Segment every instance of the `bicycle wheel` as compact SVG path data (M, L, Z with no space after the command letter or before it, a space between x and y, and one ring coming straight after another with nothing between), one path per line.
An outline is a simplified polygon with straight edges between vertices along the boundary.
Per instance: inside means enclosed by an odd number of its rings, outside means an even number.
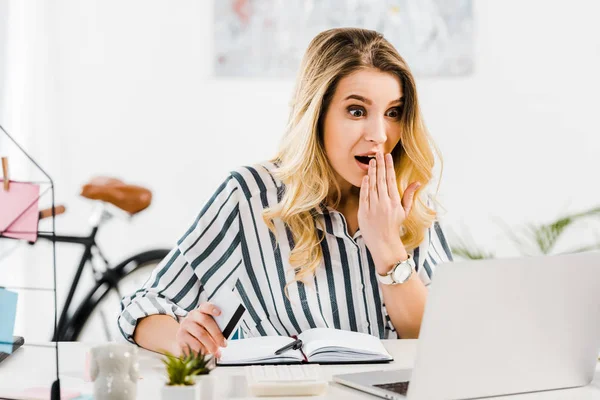
M78 341L93 342L116 341L124 340L117 325L117 319L120 312L120 303L122 296L131 294L143 286L156 266L168 255L169 250L162 249L144 252L133 256L104 273L103 277L85 297L60 334L60 341Z

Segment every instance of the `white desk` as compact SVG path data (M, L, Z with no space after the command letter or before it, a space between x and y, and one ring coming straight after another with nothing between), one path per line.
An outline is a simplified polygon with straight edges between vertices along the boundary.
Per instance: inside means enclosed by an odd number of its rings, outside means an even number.
M0 398L11 390L50 385L55 374L53 349L24 346L0 364ZM73 343L60 343L60 367L61 385L63 389L74 389L85 394L93 394L93 383L84 381L84 369L86 353L93 345L75 342ZM386 369L399 369L412 368L415 358L417 340L384 340L384 345L396 360L390 364L322 366L329 378L333 374ZM250 398L246 390L245 376L243 367L218 367L209 376L212 399L245 399ZM160 360L160 355L140 349L140 367L142 378L138 383L138 399L160 399L160 389L163 383L163 366ZM595 382L585 387L567 390L540 392L531 394L510 396L502 399L521 400L551 400L600 399L600 364L598 364ZM376 399L378 398L331 382L327 394L314 399L341 399L347 400L362 399Z

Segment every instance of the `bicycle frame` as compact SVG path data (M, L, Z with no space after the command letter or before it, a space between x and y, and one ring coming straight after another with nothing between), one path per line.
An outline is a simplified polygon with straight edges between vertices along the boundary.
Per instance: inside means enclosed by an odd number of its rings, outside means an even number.
M63 339L65 335L65 330L69 323L69 310L83 271L89 261L94 273L94 279L98 282L97 272L92 262L94 257L93 250L96 250L99 255L106 266L106 270L101 278L110 280L110 272L109 263L103 255L96 242L96 236L101 225L105 222L114 217L121 210L115 209L111 210L107 204L99 202L99 206L92 216L92 230L88 236L77 236L55 235L44 233L39 233L38 238L59 243L67 243L83 245L84 250L77 269L74 276L66 299L61 311L56 330L53 334L52 341L59 341ZM114 285L116 288L116 281Z

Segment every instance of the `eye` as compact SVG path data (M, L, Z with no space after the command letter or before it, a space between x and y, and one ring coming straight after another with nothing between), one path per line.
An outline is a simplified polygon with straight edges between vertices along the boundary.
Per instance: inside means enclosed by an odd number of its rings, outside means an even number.
M400 119L402 114L402 108L400 107L394 107L396 108L392 108L388 113L388 117L389 116L396 119Z
M366 113L366 111L361 107L350 107L349 106L348 111L353 117L357 117L358 118L363 117Z

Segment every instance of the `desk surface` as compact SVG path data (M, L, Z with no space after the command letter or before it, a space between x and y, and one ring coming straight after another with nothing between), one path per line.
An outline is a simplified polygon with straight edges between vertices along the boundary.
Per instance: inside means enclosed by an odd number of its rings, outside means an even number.
M50 385L55 374L53 348L32 347L25 345L0 364L0 397L7 396L16 389L45 386ZM93 391L93 383L84 381L84 369L86 354L93 344L73 342L71 343L60 343L60 372L62 388L74 390L90 395ZM329 378L334 374L374 370L409 369L414 365L417 340L383 340L384 345L396 360L390 364L321 366ZM244 367L218 367L209 375L211 391L213 399L251 399L246 390ZM140 370L142 378L138 383L138 399L160 399L160 390L163 380L163 366L160 361L160 355L140 349ZM596 380L589 385L582 388L517 395L508 398L518 400L600 399L600 362L597 368ZM346 400L365 399L374 399L378 398L331 382L326 395L312 398L319 399L337 399L342 398Z

